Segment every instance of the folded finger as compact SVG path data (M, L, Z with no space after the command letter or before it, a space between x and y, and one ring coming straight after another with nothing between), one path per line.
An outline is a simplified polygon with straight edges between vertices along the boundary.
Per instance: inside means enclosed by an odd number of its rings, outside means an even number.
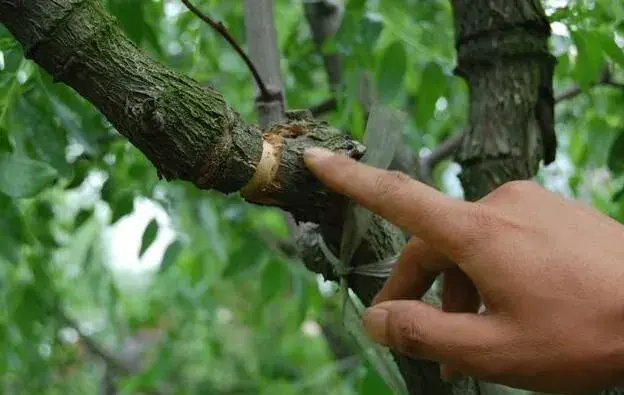
M438 274L444 269L452 265L450 259L435 249L428 245L418 237L413 236L403 249L390 276L386 281L383 288L373 300L373 304L379 303L384 301L400 299L416 299L421 298L430 287Z

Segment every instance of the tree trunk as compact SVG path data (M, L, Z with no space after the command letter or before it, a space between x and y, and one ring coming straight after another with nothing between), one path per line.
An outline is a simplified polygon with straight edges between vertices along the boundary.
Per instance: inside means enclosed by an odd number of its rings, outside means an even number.
M548 51L549 23L538 0L456 0L452 2L456 26L456 41L458 56L457 73L466 79L470 87L469 127L456 157L463 168L461 177L466 199L471 200L479 199L507 181L534 177L543 158L547 164L554 159L556 144L553 121L554 103L552 88L552 80L555 61Z

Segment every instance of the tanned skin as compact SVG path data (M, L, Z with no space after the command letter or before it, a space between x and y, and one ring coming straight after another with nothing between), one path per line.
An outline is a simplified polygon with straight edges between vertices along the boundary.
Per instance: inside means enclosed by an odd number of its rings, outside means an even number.
M508 182L477 202L467 202L452 198L401 173L372 168L341 155L315 148L305 152L305 161L310 170L330 188L348 197L414 235L404 248L392 274L365 315L364 321L368 334L373 340L410 355L440 361L443 376L459 373L511 386L547 392L581 393L624 383L624 226L583 204L565 199L529 181ZM440 272L447 272L442 310L419 300ZM481 301L486 311L477 312Z

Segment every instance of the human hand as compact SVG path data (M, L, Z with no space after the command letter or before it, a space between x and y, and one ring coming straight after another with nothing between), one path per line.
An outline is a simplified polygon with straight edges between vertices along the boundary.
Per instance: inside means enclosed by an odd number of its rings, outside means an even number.
M464 202L445 195L400 173L379 170L322 149L309 149L304 156L308 168L330 188L348 197L415 235L404 248L391 276L365 315L364 325L372 339L408 355L439 361L448 370L456 371L492 382L541 391L583 392L624 382L624 226L580 203L565 200L529 181L516 181L504 185L477 202ZM448 269L460 289L448 288L444 312L418 300L430 286L436 275ZM480 295L486 311L476 315ZM462 280L462 271L473 283Z

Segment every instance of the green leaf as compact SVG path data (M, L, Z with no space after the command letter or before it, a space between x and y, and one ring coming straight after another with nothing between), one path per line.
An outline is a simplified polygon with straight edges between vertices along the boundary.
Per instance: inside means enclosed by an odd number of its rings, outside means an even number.
M363 43L369 48L373 47L375 43L379 37L383 29L383 24L380 19L376 19L366 15L362 20L360 26L360 34L362 38Z
M54 182L58 174L56 170L45 163L32 160L26 157L13 154L0 154L0 191L14 198L22 198L33 197L39 193Z
M79 187L83 182L88 175L91 168L91 164L88 160L84 159L79 159L72 165L72 171L73 173L69 182L66 187L68 189L73 189Z
M4 128L0 126L0 153L8 152L12 152L12 148L11 143L9 137L9 131Z
M277 259L272 259L265 266L261 276L261 288L262 302L263 304L271 300L282 292L283 292L287 283L287 279L285 270L281 261Z
M603 32L602 37L602 47L607 56L609 56L613 61L617 63L622 67L624 67L624 50L617 45L615 41L615 38L612 32L608 31L609 32Z
M431 118L434 112L436 103L440 96L442 96L447 87L446 76L439 64L430 61L425 68L422 73L420 86L418 90L415 119L418 126L424 128Z
M49 201L43 200L37 200L29 213L27 217L29 223L28 227L37 240L48 248L56 248L58 245L54 236L51 224L55 216L53 205Z
M310 290L307 282L305 277L301 275L297 275L292 277L292 283L293 293L298 303L295 319L295 322L297 326L301 325L307 316L310 305Z
M388 349L380 345L373 342L366 334L363 328L361 317L364 307L358 299L351 297L351 303L347 303L343 312L344 316L343 321L347 331L350 333L367 359L375 368L379 374L395 394L407 395L408 391L405 383L397 366Z
M148 224L144 231L142 238L139 254L141 257L149 247L154 241L157 235L159 226L156 219L152 219Z
M359 394L364 395L381 395L385 394L390 395L393 393L390 389L386 384L378 372L374 368L367 366L366 374L362 380L359 384Z
M595 31L586 30L588 31L571 31L572 38L577 48L578 53L576 59L575 76L580 85L583 90L589 89L592 85L598 81L604 64L604 59L603 52L600 45L600 38Z
M624 196L624 186L620 188L613 194L612 199L613 202L619 202Z
M624 172L624 132L621 132L615 139L611 146L608 157L607 164L608 168L613 172L618 174Z
M125 190L115 195L113 201L109 203L113 212L111 222L114 223L124 216L129 214L133 211L134 207L134 194L132 190Z
M2 229L2 235L0 238L0 255L10 262L16 264L20 258L20 254L21 245L27 241L27 235L25 225L20 211L11 198L0 193L0 229Z
M363 139L364 132L365 128L365 121L366 123L365 117L364 110L361 104L357 101L353 101L352 117L351 122L351 129L350 127L351 134L354 138L360 141Z
M258 267L261 262L266 256L266 248L263 241L253 234L248 234L241 245L237 248L229 258L229 262L222 274L223 279L231 278L238 275L251 269L251 268Z
M381 101L387 103L395 99L401 90L407 66L407 55L403 44L399 41L395 41L388 46L382 55L382 59L378 68L376 81Z
M144 1L128 0L114 0L110 2L111 12L116 16L119 23L124 31L133 42L140 45L144 37L145 28L144 11L143 9L144 5Z
M89 209L81 209L76 215L74 221L74 228L77 229L81 227L93 214L93 210Z
M181 242L176 240L169 245L163 256L161 264L159 270L160 273L164 273L166 271L171 267L175 265L179 256L182 251L182 247L183 247Z

